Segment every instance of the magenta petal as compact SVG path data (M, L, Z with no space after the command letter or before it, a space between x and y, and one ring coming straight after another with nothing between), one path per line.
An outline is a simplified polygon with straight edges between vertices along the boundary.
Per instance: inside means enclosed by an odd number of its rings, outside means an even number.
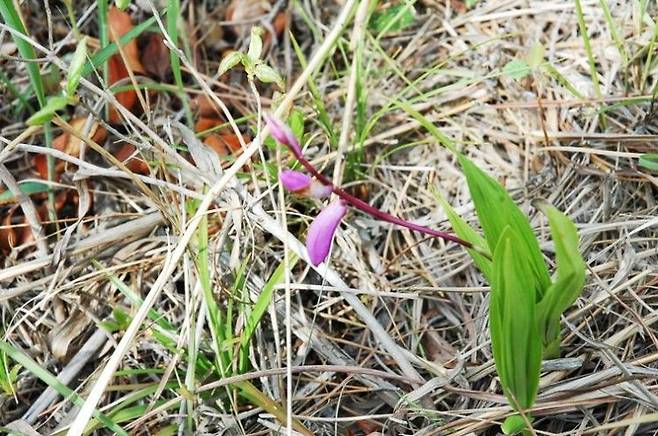
M342 200L336 200L330 204L318 214L310 226L308 232L306 240L306 246L308 254L312 264L316 266L323 262L327 257L329 253L334 235L338 225L347 212L347 207Z
M270 129L270 133L274 138L277 141L282 144L293 148L297 153L301 154L301 147L299 142L290 128L280 120L271 115L264 114L264 118Z
M311 185L312 181L310 177L303 173L297 171L289 170L283 170L279 176L281 183L285 189L289 191L294 192L302 191L306 189Z

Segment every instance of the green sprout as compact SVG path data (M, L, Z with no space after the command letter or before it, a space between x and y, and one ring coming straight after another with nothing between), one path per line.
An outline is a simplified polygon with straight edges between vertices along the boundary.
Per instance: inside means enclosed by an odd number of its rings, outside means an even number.
M233 51L224 57L220 63L217 74L222 75L241 63L243 66L249 80L253 81L254 77L263 83L276 83L280 89L285 89L285 84L280 74L273 68L265 63L261 58L263 46L262 37L264 30L259 27L253 27L251 31L250 42L247 53L237 51Z

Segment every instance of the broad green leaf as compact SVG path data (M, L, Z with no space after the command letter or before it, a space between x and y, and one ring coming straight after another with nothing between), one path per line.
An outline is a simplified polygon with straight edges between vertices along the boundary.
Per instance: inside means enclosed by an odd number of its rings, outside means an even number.
M579 240L576 228L572 221L564 214L551 205L543 204L538 206L548 218L552 237L555 247L557 268L555 280L547 290L538 305L538 324L543 337L545 347L554 355L556 350L555 340L559 340L561 314L572 305L581 293L585 280L585 264L578 250L578 244Z
M260 59L262 52L263 44L262 40L263 30L260 26L256 26L251 29L250 43L249 44L247 55L254 63Z
M518 59L513 59L504 66L502 71L504 75L513 79L518 80L527 76L531 71L531 67L526 61Z
M69 102L69 98L64 96L52 96L54 97L49 97L44 107L32 115L26 122L26 124L31 126L44 124L46 122L52 119L56 113L58 111L66 107Z
M285 85L283 80L279 73L273 68L265 64L260 63L255 66L254 74L258 79L260 81L264 83L275 83L280 87L278 88L284 89Z
M66 94L69 98L73 97L78 87L80 81L82 70L87 58L87 37L84 37L78 44L70 65L67 77L66 90Z
M516 249L517 255L527 257L532 273L536 278L538 301L551 283L549 274L536 238L527 218L514 202L506 191L499 183L484 172L463 155L459 155L459 160L465 174L469 188L477 213L478 217L490 250L495 253L497 244L506 226L510 226L519 237L520 244Z
M493 276L490 307L490 329L495 363L505 394L514 408L528 408L533 405L536 395L539 381L542 352L541 339L538 332L535 317L535 309L536 301L534 293L528 291L536 286L534 277L530 272L527 257L519 253L518 248L522 246L522 242L517 232L511 226L506 226L493 255Z
M223 75L242 61L243 61L244 55L243 53L236 51L232 51L224 57L220 63L218 70L218 75Z
M489 252L488 245L484 238L479 234L465 221L460 217L452 207L438 191L434 191L434 195L437 200L442 206L445 211L455 233L458 237ZM477 266L490 284L492 280L491 266L491 261L476 251L471 249L466 249Z
M390 7L380 12L375 13L370 20L369 27L374 33L389 32L395 32L400 31L412 24L414 21L416 12L414 7L410 4L406 5L399 5Z
M645 168L652 170L658 170L658 154L645 154L639 157L639 165Z
M519 433L527 428L526 422L522 416L518 415L513 415L506 418L501 428L503 434L510 435L514 435ZM527 419L532 423L532 417L526 416Z

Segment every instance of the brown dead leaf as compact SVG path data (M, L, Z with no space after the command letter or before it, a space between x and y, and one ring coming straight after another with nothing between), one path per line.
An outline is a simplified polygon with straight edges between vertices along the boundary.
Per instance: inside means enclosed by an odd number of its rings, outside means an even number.
M147 41L141 53L141 62L147 73L165 82L171 69L171 64L169 50L165 45L163 35L159 33L150 33L147 37Z
M121 11L114 6L112 6L108 13L109 39L113 43L133 29L132 19L128 13ZM139 52L136 39L133 39L121 47L129 67L133 73L144 73L145 71L140 59Z
M237 23L229 28L240 38L245 37L253 25L243 23L251 23L256 19L261 17L270 11L272 7L270 1L260 0L232 0L225 12L225 20L231 22Z
M14 226L12 224L14 214L18 207L19 206L14 206L7 211L7 213L0 222L0 251L5 252L11 251L12 248L17 245L18 240L21 238L21 229Z
M195 124L195 133L201 133L219 126L223 124L222 120L216 118L210 117L200 117Z
M235 156L239 155L242 151L241 145L237 135L230 133L212 133L205 138L203 142L216 152L220 157L224 157L232 155ZM250 141L250 138L243 136L246 141Z
M139 155L133 156L135 152L136 148L132 145L124 142L114 154L116 158L124 163L128 169L134 173L138 174L147 175L150 173L150 169L146 161L140 158Z
M128 68L135 74L144 73L144 68L139 57L139 51L136 40L134 39L122 46L122 51L128 66L124 62L120 52L111 56L108 60L108 80L110 85L129 77ZM128 14L117 9L113 5L108 12L109 40L114 42L133 28L132 20ZM129 111L133 108L137 99L136 91L130 90L117 93L115 96L121 105L125 106ZM121 118L116 108L110 106L109 115L109 123L115 123L121 122Z
M64 132L52 141L53 148L73 156L78 157L80 153L80 149L82 141L68 132ZM35 155L32 162L35 169L43 179L48 179L47 162L47 157L44 155ZM107 133L104 128L94 121L90 128L88 137L96 143L102 142L106 137ZM81 135L87 120L84 116L70 121L71 129ZM61 173L66 169L67 162L58 161L55 167L56 181Z
M205 94L199 95L191 101L191 109L196 112L197 112L200 117L209 118L221 118L221 115L214 102ZM199 128L195 130L199 133Z

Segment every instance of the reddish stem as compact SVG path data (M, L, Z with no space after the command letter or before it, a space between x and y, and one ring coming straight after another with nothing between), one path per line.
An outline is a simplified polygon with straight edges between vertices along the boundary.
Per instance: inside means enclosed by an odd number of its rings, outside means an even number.
M374 207L362 200L350 194L344 190L334 185L331 180L322 174L293 147L288 146L289 149L304 168L323 184L331 187L333 193L356 208L375 218L435 237L454 242L468 249L474 249L486 256L488 254L482 252L478 247L474 247L472 243L461 239L454 235L447 232L440 231L424 226L412 223L382 211Z

